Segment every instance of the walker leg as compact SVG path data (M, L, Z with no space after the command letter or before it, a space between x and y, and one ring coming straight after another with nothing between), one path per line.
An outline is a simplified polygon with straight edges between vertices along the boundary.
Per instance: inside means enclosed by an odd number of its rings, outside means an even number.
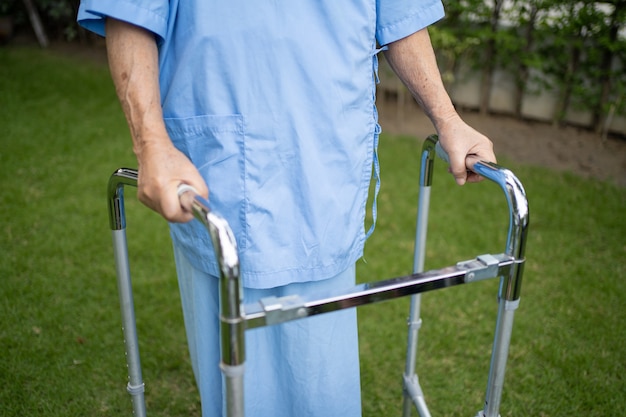
M519 299L511 301L500 298L499 303L498 316L495 333L487 388L485 404L483 412L478 414L479 417L499 417L499 411L504 382L505 372L513 326L514 314L519 305Z
M423 392L419 383L419 379L415 371L417 350L418 332L422 322L420 316L420 312L421 294L415 294L411 300L410 315L408 320L409 330L406 365L405 372L403 376L404 390L403 413L403 417L410 417L413 406L415 406L418 412L421 417L432 417L426 404Z
M221 364L220 366L222 371L225 388L225 408L227 417L243 417L244 415L244 365L234 366L229 366Z
M115 258L117 273L117 279L119 296L123 325L123 331L125 343L129 380L128 379L127 391L131 395L133 407L134 415L138 417L146 417L146 411L144 397L144 384L142 378L142 374L140 360L133 299L128 257L127 245L125 229L112 231Z
M123 331L126 350L126 358L128 370L128 379L127 390L132 399L134 415L140 417L146 417L146 410L144 396L144 389L139 352L130 270L129 266L126 233L126 225L124 205L124 185L136 185L137 179L137 171L121 168L109 178L108 189L108 197L109 219L112 236L116 270L118 291L123 325Z
M403 417L409 417L414 404L421 417L431 417L416 373L416 364L418 333L422 323L420 316L421 295L417 294L411 297L411 304L408 322L408 341L405 371L403 378L404 386ZM422 154L421 161L420 184L416 225L416 231L413 266L413 272L418 273L424 271L426 241L433 165L435 141L429 138L425 143Z

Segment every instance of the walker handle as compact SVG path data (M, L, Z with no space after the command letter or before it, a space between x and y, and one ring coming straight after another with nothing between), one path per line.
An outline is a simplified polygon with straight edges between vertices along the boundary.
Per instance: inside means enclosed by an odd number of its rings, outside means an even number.
M229 278L238 278L239 272L239 265L236 242L231 229L226 220L211 211L207 200L201 196L193 186L183 183L178 186L177 192L181 206L185 210L193 213L194 217L202 223L208 231L214 246L215 253L222 273L226 273Z
M448 164L450 164L450 160L448 154L443 148L440 141L437 141L435 145L435 151L437 156ZM474 171L474 167L476 163L480 162L481 160L477 155L473 154L466 155L466 165L469 167L471 171Z
M243 322L243 302L240 288L239 275L239 260L236 242L234 235L227 221L210 210L208 201L200 195L193 186L186 184L180 184L177 190L181 206L186 210L192 212L195 218L202 223L210 235L220 271L221 312L222 358L223 362L221 366L223 370L243 364L245 360L243 335L244 331Z
M476 156L469 156L466 162L473 172L499 185L503 191L509 207L509 228L505 253L517 259L524 259L525 247L527 236L529 218L528 213L528 203L525 191L520 181L511 171L492 162L481 160ZM430 187L432 183L434 154L436 154L445 161L449 161L449 157L439 143L438 135L432 134L425 140L422 151L422 162L420 176L420 187ZM503 298L510 300L517 300L520 294L521 286L521 266L518 276L501 289Z
M450 163L449 156L445 150L444 150L439 141L437 141L435 145L435 151L437 156L444 161L449 164Z

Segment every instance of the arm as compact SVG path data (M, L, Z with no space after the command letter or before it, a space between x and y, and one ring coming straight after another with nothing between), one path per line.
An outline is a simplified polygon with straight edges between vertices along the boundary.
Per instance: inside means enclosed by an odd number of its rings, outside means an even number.
M432 122L438 134L442 146L449 156L451 171L459 185L463 185L466 181L473 182L480 180L479 176L467 171L466 158L471 155L475 155L481 159L496 162L492 144L489 139L466 124L457 113L443 85L427 29L423 29L411 35L390 44L385 55L391 67L403 82L424 110Z
M162 215L168 221L183 222L191 220L194 216L181 208L176 190L180 184L185 183L195 187L202 196L208 196L208 190L204 181L189 159L174 147L165 128L160 101L158 74L158 53L154 36L149 32L136 26L108 18L106 24L106 40L109 64L114 85L129 126L133 144L133 150L137 158L139 170L138 187L138 198L146 205Z

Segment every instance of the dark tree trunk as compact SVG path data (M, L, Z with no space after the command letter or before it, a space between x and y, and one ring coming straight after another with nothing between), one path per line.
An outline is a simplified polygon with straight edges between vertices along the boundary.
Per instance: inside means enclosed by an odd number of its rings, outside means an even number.
M522 111L523 99L528 81L529 77L529 66L522 60L520 60L518 70L519 77L517 81L514 99L515 107L515 115L518 119L522 117ZM534 33L538 12L538 7L534 4L532 4L528 22L525 28L525 43L522 56L528 56L532 50L534 43Z
M487 114L489 110L489 104L492 86L492 82L497 51L495 38L497 33L499 24L501 11L504 0L495 0L490 21L490 35L486 46L485 55L485 64L482 73L482 77L479 109L481 114Z

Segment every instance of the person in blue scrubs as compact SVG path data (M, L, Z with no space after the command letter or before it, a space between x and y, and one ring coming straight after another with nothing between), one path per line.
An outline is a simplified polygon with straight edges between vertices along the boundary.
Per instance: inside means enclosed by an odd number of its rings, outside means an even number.
M212 0L82 0L78 18L81 25L106 37L112 79L129 125L139 169L138 194L140 200L170 222L189 349L205 417L223 415L222 384L219 368L217 265L207 233L178 202L177 189L182 183L195 187L230 224L238 244L245 303L265 297L301 294L353 286L355 281L355 262L362 256L364 243L371 231L364 228L367 195L373 171L378 182L377 146L380 131L375 104L378 55L383 50L389 63L430 117L450 160L451 171L459 185L481 179L467 170L465 161L468 154L495 162L491 141L461 120L442 84L426 27L444 16L440 0L280 0L276 1ZM361 408L356 313L353 309L246 332L245 412L247 416L361 416Z

